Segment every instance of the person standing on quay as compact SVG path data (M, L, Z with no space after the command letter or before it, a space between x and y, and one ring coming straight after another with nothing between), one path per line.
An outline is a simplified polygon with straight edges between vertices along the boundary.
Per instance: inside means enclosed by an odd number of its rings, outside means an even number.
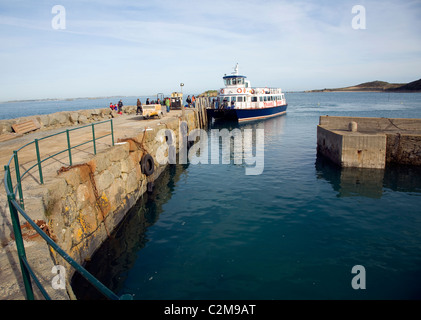
M140 114L138 113L142 114L143 113L142 108L142 104L140 100L138 98L137 101L137 106L136 115Z
M166 110L167 108L167 113L171 112L170 111L170 100L171 99L167 98L165 100Z
M121 114L122 114L122 110L123 104L121 98L120 101L118 103L118 113Z

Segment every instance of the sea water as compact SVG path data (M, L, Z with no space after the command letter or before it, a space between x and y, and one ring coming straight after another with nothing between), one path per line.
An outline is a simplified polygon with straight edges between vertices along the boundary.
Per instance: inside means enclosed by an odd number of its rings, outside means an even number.
M0 102L0 120L5 119L11 119L35 115L43 115L61 111L74 111L91 109L109 108L110 103L117 104L119 100L122 100L123 105L136 105L138 98L143 103L145 103L148 97L144 96L134 97L123 97L115 96L117 97L97 98L84 98L66 99L62 100L58 99L38 100L13 101L11 102ZM155 100L158 98L153 96L149 100Z
M154 193L144 195L113 234L92 259L87 268L113 291L119 294L130 293L136 299L149 300L202 299L421 299L421 170L415 167L399 166L380 170L339 168L316 154L317 126L320 115L372 117L421 118L421 94L373 93L287 93L288 109L286 115L240 126L229 123L228 129L264 128L264 169L261 175L245 175L244 164L178 164L169 166L155 183ZM88 290L87 285L75 279L74 290L81 299L95 299L100 297L95 290Z

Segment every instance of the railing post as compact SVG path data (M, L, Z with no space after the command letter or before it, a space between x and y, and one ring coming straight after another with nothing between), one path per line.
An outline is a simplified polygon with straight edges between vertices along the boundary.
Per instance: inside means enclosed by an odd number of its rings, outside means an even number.
M112 144L113 147L114 145L114 136L113 123L113 119L110 119L111 127Z
M7 195L9 208L10 213L12 222L14 235L18 254L24 284L26 293L27 300L34 300L34 296L31 281L30 275L27 269L22 260L22 259L26 259L26 255L22 235L17 210L11 201L16 200L14 193L12 193Z
M23 191L22 190L21 180L20 173L19 164L17 151L13 151L14 156L15 168L17 183L19 195L19 201L22 208L24 209Z
M5 176L7 180L7 186L5 186L7 194L9 193L13 193L13 186L11 178L10 168L9 165L5 165L4 167L5 171ZM7 188L8 187L10 188Z
M94 153L96 156L96 148L95 133L94 124L92 124L92 131L93 141Z
M72 162L71 147L70 138L69 129L66 130L67 140L68 149L69 157L69 162L70 166L72 166Z
M40 179L40 183L43 184L44 184L42 171L42 167L41 162L39 148L38 139L35 139L35 143L37 159L39 172Z

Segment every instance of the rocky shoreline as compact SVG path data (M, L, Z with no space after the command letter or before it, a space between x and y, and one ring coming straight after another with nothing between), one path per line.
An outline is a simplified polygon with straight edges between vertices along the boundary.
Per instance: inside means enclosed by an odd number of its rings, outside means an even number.
M73 111L63 111L42 115L35 115L11 119L0 120L0 141L6 141L23 135L15 132L14 131L13 126L19 124L29 121L34 121L38 126L40 131L47 130L76 125L84 125L121 116L115 111L113 111L109 108L102 108L100 109L92 109ZM123 110L123 114L136 114L136 106L124 106Z

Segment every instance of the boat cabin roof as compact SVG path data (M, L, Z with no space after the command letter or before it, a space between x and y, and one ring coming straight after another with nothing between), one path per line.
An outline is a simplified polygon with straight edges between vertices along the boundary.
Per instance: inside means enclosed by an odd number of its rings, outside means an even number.
M246 76L238 75L227 75L223 77L223 79L234 78L246 78Z

